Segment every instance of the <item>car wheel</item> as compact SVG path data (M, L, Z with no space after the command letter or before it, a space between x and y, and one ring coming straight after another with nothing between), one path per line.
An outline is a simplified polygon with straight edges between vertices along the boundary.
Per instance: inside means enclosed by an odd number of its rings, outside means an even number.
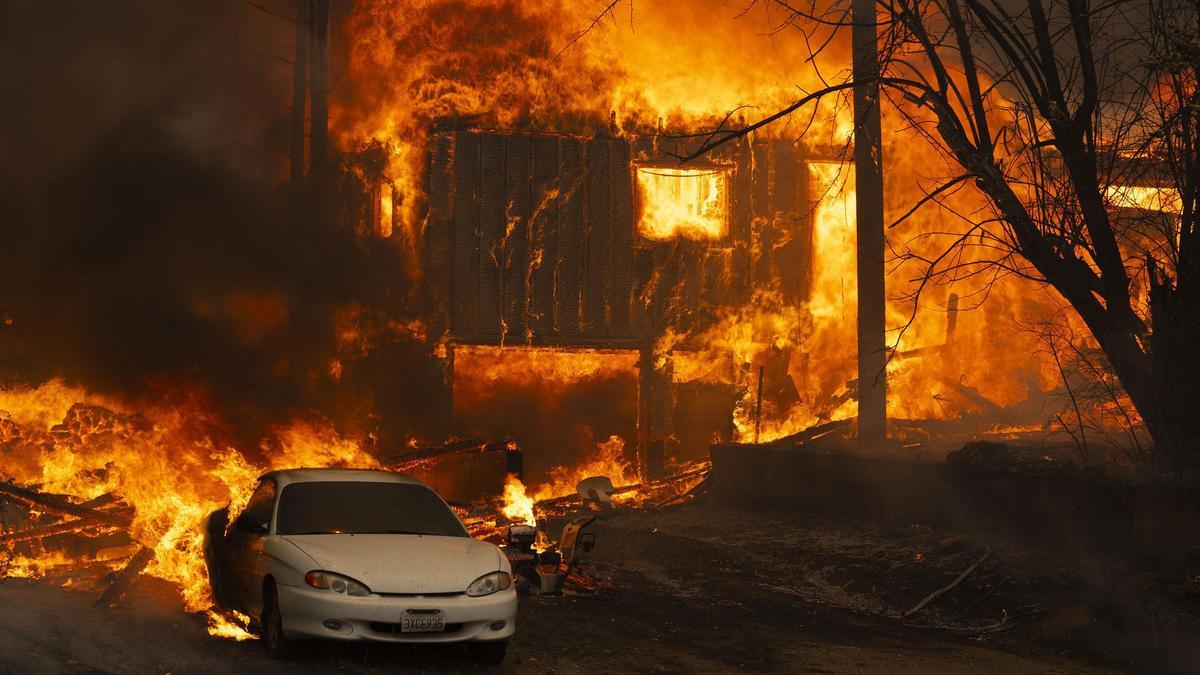
M291 655L294 643L284 635L282 625L282 617L278 604L277 590L273 583L268 583L264 591L264 604L261 621L261 629L262 641L269 655L273 658L282 659Z
M498 665L502 663L506 655L508 644L507 640L499 641L469 642L467 646L470 657L476 662L493 665Z

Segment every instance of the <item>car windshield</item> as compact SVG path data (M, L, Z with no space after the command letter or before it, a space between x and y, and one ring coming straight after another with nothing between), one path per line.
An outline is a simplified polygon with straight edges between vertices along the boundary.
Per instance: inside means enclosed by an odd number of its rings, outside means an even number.
M289 484L282 489L277 513L276 532L281 535L329 534L333 533L356 534L412 534L462 537L469 536L460 521L444 502L432 490L420 485L386 482L319 481Z

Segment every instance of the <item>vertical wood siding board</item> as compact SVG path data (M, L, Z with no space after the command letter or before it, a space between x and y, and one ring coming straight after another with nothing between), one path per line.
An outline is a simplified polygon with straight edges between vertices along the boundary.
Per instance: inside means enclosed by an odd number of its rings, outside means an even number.
M540 249L541 261L533 270L531 285L531 323L536 336L549 337L554 333L555 271L558 253L557 245L559 224L558 204L559 198L550 195L558 183L558 136L536 136L533 140L532 178L533 182L531 205L533 213L530 223L530 245L531 255L535 255Z
M582 284L583 264L582 238L583 234L583 203L582 142L577 138L565 137L559 141L559 183L561 194L559 208L558 251L555 284L555 318L557 331L563 336L576 337L580 335L580 296Z
M639 244L633 251L632 259L633 281L633 293L631 313L631 327L633 335L639 342L644 342L652 338L653 332L650 325L650 315L646 302L650 299L646 297L647 288L651 283L655 275L653 248Z
M768 141L759 140L753 144L751 149L752 157L752 180L751 213L754 218L760 217L770 219L773 215L771 200L771 168L770 145Z
M585 265L583 301L583 333L590 337L607 337L605 322L608 294L609 268L611 247L610 180L609 168L610 140L602 138L593 138L585 146L586 188L584 218Z
M501 332L503 296L503 259L506 252L501 245L504 232L506 203L504 172L504 140L502 135L483 131L480 135L480 177L479 312L478 321L480 335L497 338Z
M797 199L800 217L798 238L800 248L798 261L801 267L801 273L799 297L800 301L807 301L811 295L813 267L813 243L814 228L811 177L808 163L802 152L799 156L797 183Z
M631 335L630 308L632 287L634 224L632 175L630 161L631 150L627 141L619 139L612 143L613 150L610 161L612 202L611 207L612 239L609 307L610 317L609 334L615 337L627 337Z
M751 211L752 219L760 221L758 231L752 226L752 235L755 239L754 246L755 255L752 265L751 288L765 287L771 283L774 258L774 251L770 242L770 234L764 242L763 231L769 232L774 215L771 202L771 174L770 141L758 140L752 144L750 151L752 162L752 174Z
M454 220L453 196L454 178L453 170L454 136L442 133L434 136L432 140L427 175L429 202L426 269L428 273L425 283L427 311L430 318L429 340L438 341L446 329L453 310L452 293L454 286L453 264Z
M731 287L736 302L748 301L750 294L750 263L752 204L752 178L751 153L748 139L741 139L734 144L732 155L734 166L731 177L730 224L732 245L735 251L740 251L735 255L731 274Z
M774 179L773 201L776 210L780 215L781 234L787 242L780 251L780 259L776 266L784 296L790 302L799 302L804 268L799 258L801 249L799 226L798 182L799 178L796 152L788 140L775 140L773 149Z
M511 228L506 235L505 244L506 258L503 272L504 314L509 340L524 341L528 317L529 284L531 275L529 266L530 254L529 250L532 177L530 164L532 149L530 136L523 134L506 135L506 162L505 167L507 226Z
M454 334L460 339L468 339L478 335L479 223L479 134L460 132L455 135L453 202L453 288Z

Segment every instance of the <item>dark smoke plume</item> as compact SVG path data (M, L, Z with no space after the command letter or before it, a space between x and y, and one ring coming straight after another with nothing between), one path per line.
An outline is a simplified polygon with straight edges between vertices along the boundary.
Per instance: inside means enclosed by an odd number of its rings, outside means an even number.
M4 161L0 163L0 327L3 364L21 363L38 376L60 375L102 392L133 397L147 396L163 381L196 383L224 405L264 419L287 409L316 402L310 387L298 386L333 353L330 311L363 291L354 273L363 254L350 237L291 204L285 190L290 68L275 56L289 54L293 26L238 2L107 2L8 3L0 59L7 94L0 110Z

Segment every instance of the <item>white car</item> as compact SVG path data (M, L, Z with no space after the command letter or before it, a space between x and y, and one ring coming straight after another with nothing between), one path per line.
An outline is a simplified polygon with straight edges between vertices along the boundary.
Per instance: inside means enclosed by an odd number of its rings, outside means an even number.
M294 640L311 638L411 643L466 642L473 658L486 663L501 663L515 628L517 600L509 562L496 545L472 539L458 517L434 491L412 477L385 471L328 469L301 469L270 472L261 478L244 511L228 526L226 509L209 516L205 550L214 598L220 608L244 612L259 624L265 646L273 656L286 656Z

